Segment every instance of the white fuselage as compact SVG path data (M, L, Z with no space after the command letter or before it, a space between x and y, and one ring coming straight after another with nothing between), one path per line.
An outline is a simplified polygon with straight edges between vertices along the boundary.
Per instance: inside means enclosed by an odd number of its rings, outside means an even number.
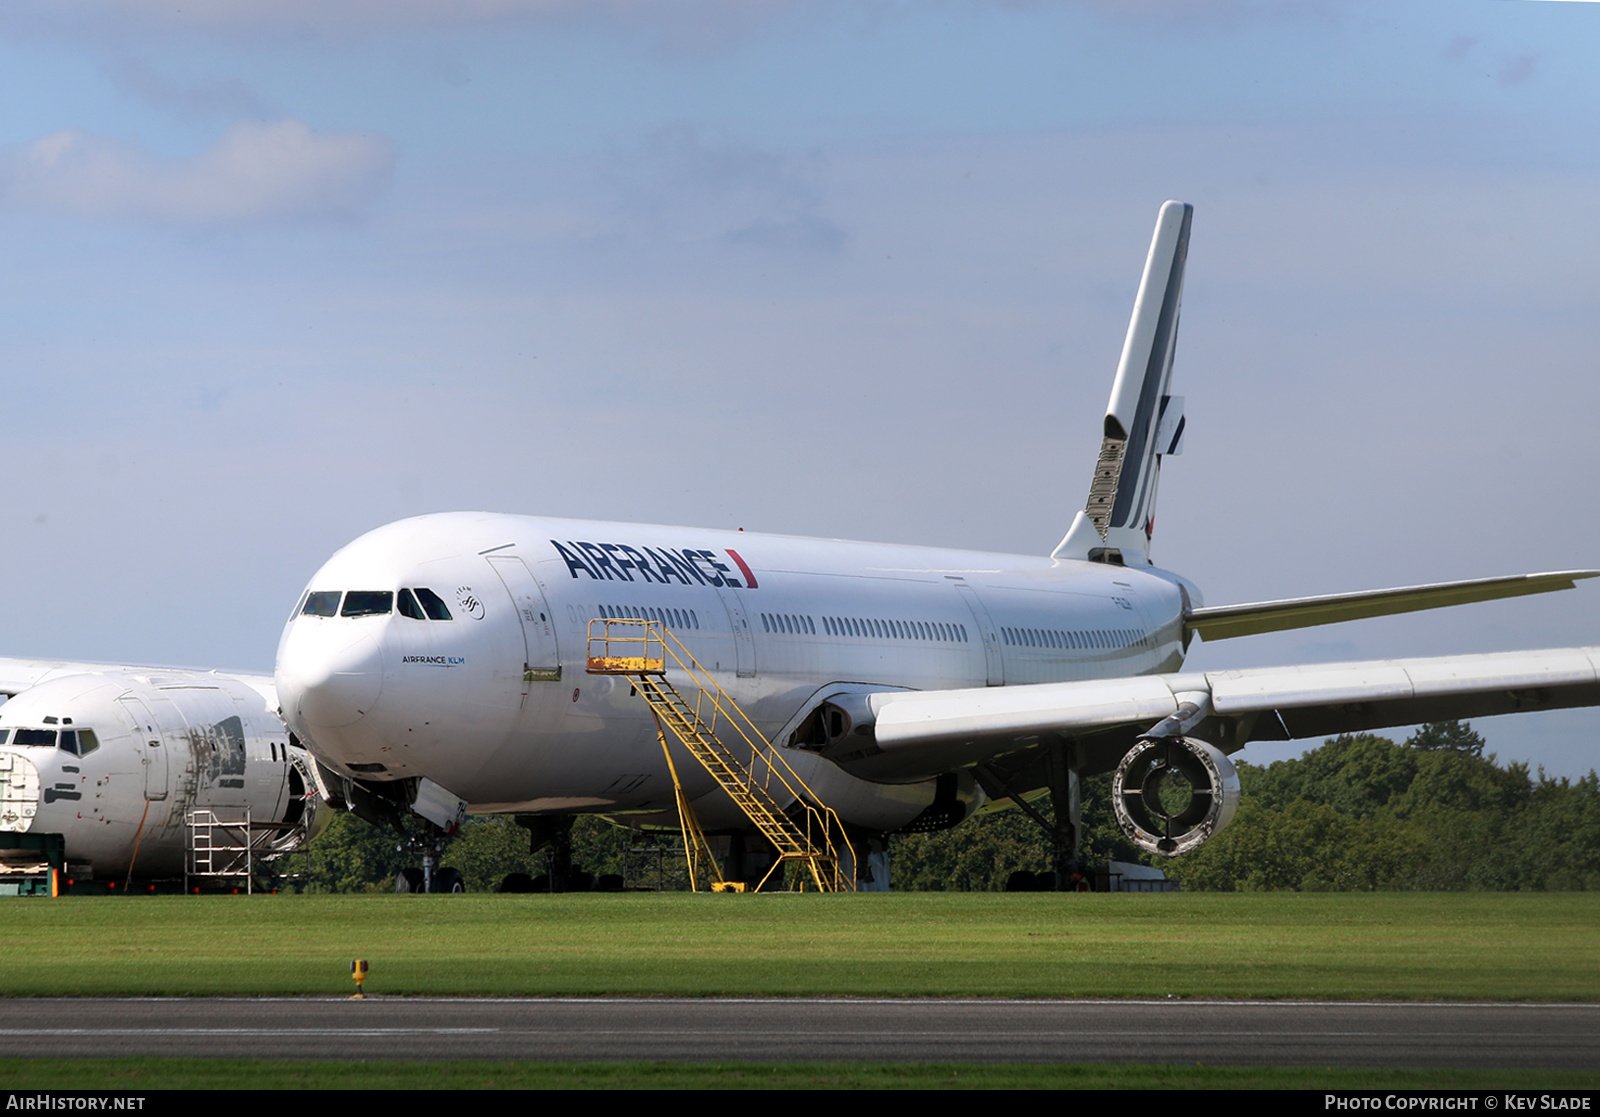
M313 577L279 643L276 683L285 722L321 761L344 776L369 781L427 777L466 801L474 812L586 812L647 815L672 809L673 796L650 710L625 678L584 674L587 633L595 618L643 616L664 623L772 740L781 741L823 697L844 691L978 687L1114 677L1175 670L1181 663L1186 583L1163 572L1086 562L647 525L614 524L477 513L417 517L380 528L344 547ZM809 784L850 823L887 830L906 824L932 802L934 775L901 785L863 781L803 749L786 752ZM679 767L706 825L739 824L705 773ZM423 589L443 604L420 609Z
M58 677L48 677L0 705L0 831L63 834L70 872L104 878L182 875L187 847L186 813L207 808L229 823L250 816L262 839L257 853L281 852L296 841L296 828L316 806L304 801L307 788L296 773L287 731L276 716L274 695L264 679L255 684L210 672L107 668L88 671L74 667Z

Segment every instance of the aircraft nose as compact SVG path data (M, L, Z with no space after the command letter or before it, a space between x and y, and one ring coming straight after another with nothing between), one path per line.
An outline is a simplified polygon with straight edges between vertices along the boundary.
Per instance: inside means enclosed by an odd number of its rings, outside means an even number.
M11 752L0 752L0 831L20 833L28 831L37 813L40 801L41 783L37 767L26 756Z
M354 724L371 710L383 688L382 653L378 641L371 634L341 631L324 622L314 621L295 625L280 658L278 677L279 697L285 711L295 711L309 729L336 729Z

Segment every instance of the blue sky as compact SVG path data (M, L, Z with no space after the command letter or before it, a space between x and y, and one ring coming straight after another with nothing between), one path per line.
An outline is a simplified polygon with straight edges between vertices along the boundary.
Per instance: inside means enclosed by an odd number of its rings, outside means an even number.
M1599 6L1578 3L1177 1L964 3L227 0L198 7L156 0L23 0L0 13L0 339L11 440L5 491L6 654L269 668L282 617L311 573L344 541L401 515L468 507L1038 552L1051 548L1084 498L1108 388L1157 207L1171 196L1197 205L1175 389L1188 398L1186 451L1164 473L1155 555L1219 603L1600 563L1593 485L1600 340ZM1201 646L1196 668L1600 643L1600 590ZM1600 764L1600 716L1585 712L1485 722L1492 748L1571 774Z

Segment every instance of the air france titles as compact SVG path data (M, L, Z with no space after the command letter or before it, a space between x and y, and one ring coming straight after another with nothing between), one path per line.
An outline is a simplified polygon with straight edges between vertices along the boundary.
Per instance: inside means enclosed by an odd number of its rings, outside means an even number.
M550 540L576 580L582 574L596 581L603 580L670 584L724 586L736 589L757 589L759 584L750 567L737 552L653 547L635 548L624 544ZM721 561L719 555L731 559L742 578L735 576L733 570Z

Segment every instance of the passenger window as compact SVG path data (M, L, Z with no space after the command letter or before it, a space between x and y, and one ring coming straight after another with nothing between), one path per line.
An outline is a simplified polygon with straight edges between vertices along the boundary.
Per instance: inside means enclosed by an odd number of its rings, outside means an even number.
M301 615L325 617L334 617L337 613L341 592L333 591L319 591L310 593L306 597L305 604L301 611Z
M346 618L388 614L392 611L393 591L351 591L346 594L340 615Z
M424 615L410 589L401 589L398 595L398 612L407 618L419 620L425 619Z
M415 592L418 600L427 617L432 620L451 620L452 616L443 600L435 593L429 589L418 587Z

